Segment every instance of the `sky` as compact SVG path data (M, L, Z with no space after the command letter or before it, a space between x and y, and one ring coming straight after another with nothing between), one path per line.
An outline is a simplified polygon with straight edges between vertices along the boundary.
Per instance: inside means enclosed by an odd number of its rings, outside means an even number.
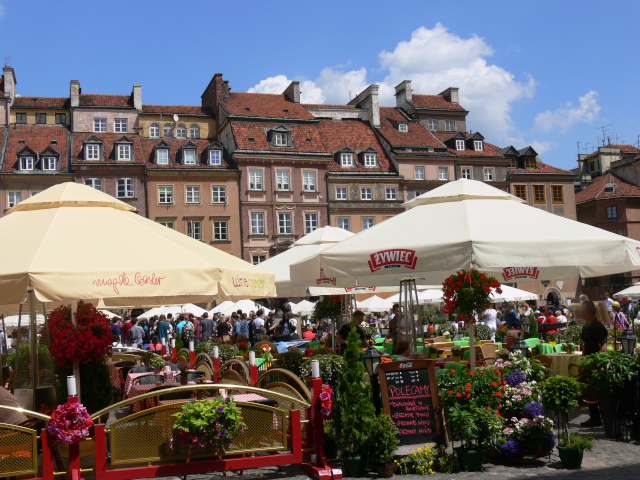
M487 141L502 146L534 146L544 162L567 169L576 167L577 153L593 152L604 141L637 145L640 138L640 56L639 1L459 1L454 2L310 1L126 1L95 2L0 0L0 53L17 74L17 93L27 96L69 96L69 80L78 79L84 93L130 94L133 83L142 83L143 103L196 105L214 73L223 73L233 91L281 93L292 79L300 81L303 103L346 103L371 83L379 83L381 104L395 105L394 86L410 78L414 93L436 94L450 86L460 87L460 104L468 110L467 129L481 132Z

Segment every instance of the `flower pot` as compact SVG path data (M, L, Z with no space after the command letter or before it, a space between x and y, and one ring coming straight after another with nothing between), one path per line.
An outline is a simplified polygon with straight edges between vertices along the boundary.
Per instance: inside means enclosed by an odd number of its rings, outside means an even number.
M436 353L430 353L430 358L433 359L437 359L438 357L437 351Z
M607 438L613 439L617 437L618 432L616 427L618 423L617 412L619 405L619 401L620 395L616 395L616 393L612 391L611 392L598 390L598 400L599 408L605 432L606 439Z
M395 464L393 463L389 463L391 464L377 465L377 469L378 475L381 478L390 478L394 476Z
M452 358L453 361L457 363L459 363L461 360L461 356L457 355L454 355Z
M570 469L576 469L580 468L583 458L583 452L578 449L574 448L558 446L557 447L563 468Z
M550 450L548 446L543 444L534 444L531 449L531 453L533 456L540 457L544 457L550 454Z
M464 448L457 448L456 452L458 456L458 462L462 471L474 472L482 470L483 458L483 451L479 450L468 450Z
M349 477L361 477L365 476L365 470L367 461L367 457L364 455L343 455L344 469L344 476Z
M180 384L183 385L187 385L188 383L188 376L185 372L185 374L180 376Z

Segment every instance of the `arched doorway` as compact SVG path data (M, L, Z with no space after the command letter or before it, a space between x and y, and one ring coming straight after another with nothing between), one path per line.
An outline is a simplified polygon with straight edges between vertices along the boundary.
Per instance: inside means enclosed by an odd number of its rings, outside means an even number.
M561 300L560 294L557 290L553 289L549 289L546 293L545 297L547 304L558 305L560 304L560 298Z

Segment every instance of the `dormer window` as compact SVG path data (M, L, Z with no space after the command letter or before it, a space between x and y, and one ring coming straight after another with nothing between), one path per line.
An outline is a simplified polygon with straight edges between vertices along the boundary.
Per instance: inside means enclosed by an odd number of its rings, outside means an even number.
M288 138L287 134L283 133L280 133L276 132L275 134L274 132L274 142L275 146L287 146L288 144Z
M186 149L184 150L183 151L183 164L186 165L196 165L196 153L195 149Z
M604 192L607 193L614 193L615 191L615 184L613 183L607 183L604 188Z
M409 130L408 123L400 123L399 122L398 127L399 132L408 132Z
M524 168L527 169L535 169L536 167L535 158L531 157L526 157L524 161Z
M131 145L125 144L120 144L122 145L117 145L117 161L131 161Z
M458 139L457 141L456 139L456 150L460 151L464 151L465 149L465 144L464 140L462 140Z
M340 164L342 168L353 168L354 166L354 160L353 153L341 153L340 156Z
M478 140L474 140L474 150L478 152L484 151L483 150L483 141Z
M221 166L222 164L222 151L217 149L211 149L213 150L209 150L209 165L214 166Z
M363 156L364 160L363 162L365 167L372 168L377 166L377 155L374 153L365 153Z
M84 159L86 161L100 161L104 160L102 145L102 140L95 136L90 136L83 141Z
M271 147L292 147L293 145L291 130L286 126L281 124L271 129L264 129Z
M169 149L165 148L159 148L157 149L156 150L156 164L159 165L169 165Z
M42 158L42 170L45 171L54 171L57 169L56 166L56 157L51 156L47 156Z
M22 157L18 160L20 160L20 170L23 171L32 171L34 167L34 158L32 157Z

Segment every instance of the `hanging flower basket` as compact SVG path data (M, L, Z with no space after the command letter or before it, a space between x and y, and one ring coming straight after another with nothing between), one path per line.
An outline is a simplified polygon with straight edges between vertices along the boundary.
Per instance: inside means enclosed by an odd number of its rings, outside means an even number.
M475 314L479 314L487 308L491 302L490 294L492 287L498 293L502 293L500 282L495 278L473 269L468 271L466 270L461 271L447 278L443 283L443 291L444 313L458 313L458 319L467 323L475 323Z
M81 403L72 403L66 402L55 409L52 414L47 430L48 434L58 440L70 445L76 443L89 436L90 429L94 424L89 415L86 408Z

